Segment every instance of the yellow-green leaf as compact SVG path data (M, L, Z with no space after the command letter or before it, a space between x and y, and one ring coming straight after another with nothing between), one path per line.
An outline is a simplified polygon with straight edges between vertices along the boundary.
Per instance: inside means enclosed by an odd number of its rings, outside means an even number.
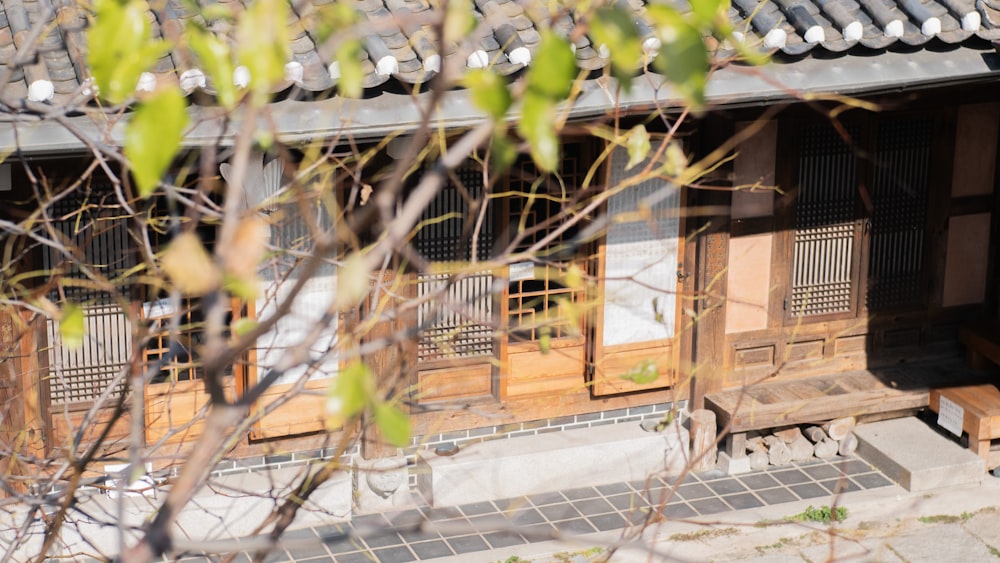
M142 72L151 68L168 49L168 43L152 39L150 24L147 16L148 6L144 0L96 0L93 7L94 14L87 32L88 51L87 56L88 67L101 96L112 103L120 103L132 96Z
M408 415L400 409L394 405L379 402L374 405L374 415L375 423L381 432L383 439L390 444L399 447L404 447L409 445L411 433L410 421Z
M590 31L596 43L606 46L610 53L612 75L619 80L627 92L630 88L632 77L638 67L642 63L643 55L641 39L632 14L619 7L605 7L597 10L590 26Z
M201 67L211 78L216 90L216 98L223 107L230 109L235 107L237 100L237 91L233 81L234 68L233 57L229 44L217 36L198 27L191 25L188 29L188 44L201 62Z
M85 338L85 322L83 308L79 305L75 303L66 303L62 308L59 325L60 335L63 346L69 349L78 349L83 346Z
M457 43L465 39L475 28L477 24L472 4L469 0L449 0L446 4L446 9L443 29L444 33L443 43L448 44L452 44Z
M655 361L648 359L641 361L619 377L624 380L628 380L640 385L644 385L652 383L659 377L659 371Z
M512 97L507 86L507 82L491 69L473 69L466 72L464 79L465 86L469 91L474 104L493 118L499 120L505 115L512 102Z
M629 159L625 169L628 170L643 162L647 157L651 148L650 137L646 129L643 125L638 125L630 130L627 136L626 143Z
M344 42L336 52L335 59L339 74L337 78L337 86L340 93L345 97L358 98L363 94L364 72L361 65L362 55L362 46L360 40L352 39Z
M178 89L166 89L141 102L138 106L126 128L125 150L139 193L143 197L147 197L154 191L173 160L179 149L188 120L186 109L186 101Z
M238 319L237 319L232 323L231 330L235 335L240 336L247 334L254 330L258 326L258 322L253 319L243 317Z
M355 252L346 258L343 265L339 268L337 290L334 304L337 309L342 311L358 306L370 289L370 271L365 263L364 256Z
M528 142L534 161L541 170L548 172L554 171L558 167L560 156L560 149L558 137L555 125L556 113L555 102L545 96L528 91L524 99L521 118L518 123L518 130L522 137Z
M203 295L219 287L222 277L219 270L197 236L191 232L185 232L175 238L164 252L161 261L161 267L178 290L185 295L196 296Z
M552 332L550 326L541 326L539 330L538 342L539 348L542 354L547 354L551 349L551 342Z
M289 58L288 15L289 3L285 0L256 0L247 4L247 9L241 14L237 30L237 59L250 73L250 87L257 103L266 102L273 86L284 78L284 67Z
M506 134L506 129L498 124L497 130L494 131L490 153L491 158L490 163L490 168L493 173L501 175L506 173L516 160L518 151Z
M368 366L358 360L351 363L337 374L327 391L326 416L326 427L333 428L341 426L349 419L361 413L374 398L375 388L372 374Z
M569 42L550 31L543 31L537 50L533 57L526 78L529 90L539 96L558 101L565 99L570 93L578 71L575 56Z
M714 25L718 21L720 16L724 16L728 10L730 5L730 0L690 0L690 5L693 13L699 24L707 28Z
M675 11L664 5L649 5L648 12L655 25L661 44L659 54L654 61L654 69L664 76L685 99L689 103L697 107L704 103L705 86L710 65L708 51L704 43L701 32L682 17Z

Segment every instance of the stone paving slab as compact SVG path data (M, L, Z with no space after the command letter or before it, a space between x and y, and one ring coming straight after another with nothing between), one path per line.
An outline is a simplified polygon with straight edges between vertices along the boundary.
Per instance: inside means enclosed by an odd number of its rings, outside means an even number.
M724 514L806 501L822 506L846 491L874 490L890 486L894 483L861 459L850 457L827 461L817 460L735 476L716 471L662 479L658 477L550 492L492 501L480 501L449 507L423 506L391 514L375 514L356 517L349 523L297 530L284 547L268 555L267 562L367 562L397 563L452 558L482 561L504 560L523 549L536 548L552 540L584 537L591 541L604 535L613 542L628 525L648 521L663 522L693 518L722 518ZM303 547L289 547L309 533L322 539ZM237 561L249 560L244 553ZM190 563L204 558L189 558Z

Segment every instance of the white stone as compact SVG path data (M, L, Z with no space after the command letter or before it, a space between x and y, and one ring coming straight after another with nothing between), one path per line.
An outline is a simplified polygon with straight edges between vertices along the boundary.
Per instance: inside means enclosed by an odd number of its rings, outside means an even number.
M467 58L467 66L470 68L486 68L489 63L489 58L487 53L482 50L474 50Z
M440 72L441 64L441 57L436 54L427 57L424 61L423 68L425 72Z
M535 494L565 488L568 484L577 487L645 479L650 475L678 475L688 462L689 432L676 422L660 433L643 431L638 423L624 423L471 444L452 456L440 456L429 450L420 450L417 455L417 480L419 490L435 507Z
M858 21L854 21L843 28L842 33L843 36L846 41L859 41L863 36L863 25Z
M763 46L768 49L779 49L785 46L787 39L787 33L781 29L773 29L768 32L764 39Z
M408 484L407 464L404 456L395 456L370 460L359 459L355 460L353 490L356 511L360 513L377 512L410 506L414 503Z
M284 68L284 75L286 80L296 83L301 83L304 76L304 68L302 64L297 61L289 61Z
M532 59L530 50L525 47L519 47L512 50L508 56L509 61L514 64L529 65Z
M179 81L181 87L187 94L198 88L204 88L206 85L206 78L204 73L199 69L195 68L184 71L181 75Z
M944 487L980 483L985 473L985 463L980 457L932 429L915 417L907 417L857 426L853 431L859 442L856 453L909 491L921 491Z
M151 92L155 89L157 81L156 80L156 76L150 72L144 72L140 74L135 90L139 92Z
M890 22L886 25L884 29L884 33L886 37L895 38L902 37L904 29L902 21L897 19Z
M979 13L974 11L965 14L962 18L962 29L971 32L977 32L981 26L981 17Z
M733 458L724 452L720 452L718 458L718 466L719 470L728 475L735 475L751 472L751 461L748 456L744 456L737 458ZM766 453L764 457L766 458Z
M825 40L825 34L824 29L820 26L816 25L809 28L805 33L804 38L806 42L812 44L819 43Z
M933 37L941 32L941 23L939 19L935 17L931 17L924 21L921 27L922 34L928 37Z
M660 39L654 36L652 36L647 38L643 41L642 46L644 54L651 56L655 56L658 52L662 45Z
M332 81L338 81L341 75L339 62L335 61L328 66L328 73Z
M249 69L244 65L240 65L233 70L233 84L239 88L245 88L250 84L251 76Z
M28 99L37 102L42 102L51 100L54 96L54 86L52 82L47 80L36 80L29 85L28 92Z
M379 60L376 65L376 74L383 76L387 76L395 74L399 72L399 62L395 57L386 55Z

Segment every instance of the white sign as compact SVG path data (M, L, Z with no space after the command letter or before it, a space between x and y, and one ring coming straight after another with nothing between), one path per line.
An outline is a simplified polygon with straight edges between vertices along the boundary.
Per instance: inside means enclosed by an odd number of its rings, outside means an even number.
M176 311L170 298L163 298L150 302L144 302L142 306L143 306L144 317L148 319L163 318L171 315Z
M509 265L509 281L531 280L535 278L535 268L533 262L527 262L513 263Z
M964 415L964 409L952 401L943 396L940 396L938 424L955 435L961 437Z

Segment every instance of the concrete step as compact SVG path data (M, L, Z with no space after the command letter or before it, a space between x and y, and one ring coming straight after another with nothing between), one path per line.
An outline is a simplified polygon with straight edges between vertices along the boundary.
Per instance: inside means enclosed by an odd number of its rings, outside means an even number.
M643 480L652 475L678 475L688 462L689 432L676 421L661 432L645 432L638 422L615 424L470 444L452 456L439 455L429 449L417 452L417 481L420 492L433 506L447 506L550 492L572 487L594 486L611 483Z
M985 473L985 465L981 458L951 439L939 433L914 416L860 425L854 430L860 444L856 453L909 491L921 491L951 486L981 483Z

